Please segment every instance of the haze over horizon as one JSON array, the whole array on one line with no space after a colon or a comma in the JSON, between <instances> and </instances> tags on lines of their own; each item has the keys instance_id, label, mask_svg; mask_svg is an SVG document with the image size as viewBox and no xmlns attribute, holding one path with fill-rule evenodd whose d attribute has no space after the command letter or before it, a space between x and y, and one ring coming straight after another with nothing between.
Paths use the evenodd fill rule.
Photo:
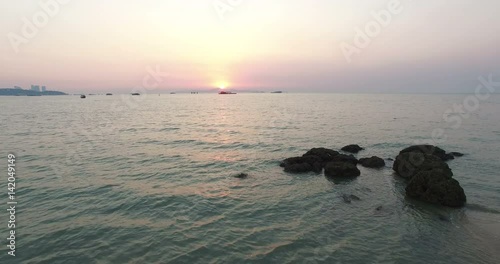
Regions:
<instances>
[{"instance_id":1,"label":"haze over horizon","mask_svg":"<svg viewBox=\"0 0 500 264\"><path fill-rule=\"evenodd\" d=\"M245 90L284 90L293 92L412 93L474 93L478 77L493 74L496 81L500 79L500 54L497 46L500 41L500 18L496 13L500 10L500 1L486 0L479 3L465 0L416 1L406 0L397 1L400 12L392 15L387 25L382 25L378 33L368 39L372 42L347 60L342 48L343 43L353 45L358 29L364 31L366 24L376 20L372 14L387 10L390 0L316 1L296 0L292 1L278 0L272 2L260 0L242 1L221 13L221 7L227 7L227 0L173 1L147 0L142 2L123 0L96 1L62 1L33 37L22 36L26 18L31 21L39 12L45 12L39 3L52 3L57 0L36 1L0 1L1 10L10 10L0 17L0 87L21 86L26 89L32 84L46 85L50 89L70 93L89 92L102 93L111 91L125 93L142 84L149 69L159 69L163 74L153 93L223 87ZM14 46L12 40L14 35L23 37L26 41Z\"/></svg>"}]
</instances>

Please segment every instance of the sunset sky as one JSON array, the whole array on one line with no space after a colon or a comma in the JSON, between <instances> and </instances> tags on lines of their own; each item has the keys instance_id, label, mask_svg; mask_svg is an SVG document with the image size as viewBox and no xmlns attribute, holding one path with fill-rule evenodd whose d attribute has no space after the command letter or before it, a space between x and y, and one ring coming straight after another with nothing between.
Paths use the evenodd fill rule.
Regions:
<instances>
[{"instance_id":1,"label":"sunset sky","mask_svg":"<svg viewBox=\"0 0 500 264\"><path fill-rule=\"evenodd\" d=\"M479 75L500 74L500 2L495 0L474 1L462 0L400 0L400 14L392 14L392 20L371 38L371 44L362 48L347 61L341 49L342 43L353 45L357 28L364 30L366 24L375 21L372 13L387 9L391 0L245 0L227 10L214 8L227 6L228 0L106 0L66 0L54 11L35 36L23 36L24 18L32 21L41 12L46 13L39 3L51 3L57 0L28 1L0 0L0 88L18 85L28 89L30 84L47 85L50 89L68 92L130 91L134 86L140 86L148 68L159 68L166 73L156 91L208 89L224 86L236 89L328 92L473 92ZM22 37L25 41L17 45L17 54L12 43L13 35Z\"/></svg>"}]
</instances>

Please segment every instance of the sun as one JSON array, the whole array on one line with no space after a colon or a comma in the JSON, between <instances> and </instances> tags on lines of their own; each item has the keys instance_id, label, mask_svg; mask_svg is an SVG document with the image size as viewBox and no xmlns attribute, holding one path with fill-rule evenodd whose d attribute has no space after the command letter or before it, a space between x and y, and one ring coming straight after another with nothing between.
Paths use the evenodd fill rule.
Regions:
<instances>
[{"instance_id":1,"label":"sun","mask_svg":"<svg viewBox=\"0 0 500 264\"><path fill-rule=\"evenodd\" d=\"M219 89L224 89L229 85L225 82L219 82L217 85Z\"/></svg>"}]
</instances>

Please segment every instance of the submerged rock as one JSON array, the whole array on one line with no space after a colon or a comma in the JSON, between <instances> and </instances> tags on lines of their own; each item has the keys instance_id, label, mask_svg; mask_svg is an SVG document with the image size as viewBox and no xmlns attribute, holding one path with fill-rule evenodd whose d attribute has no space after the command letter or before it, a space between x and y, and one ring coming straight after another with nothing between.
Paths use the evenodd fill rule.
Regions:
<instances>
[{"instance_id":1,"label":"submerged rock","mask_svg":"<svg viewBox=\"0 0 500 264\"><path fill-rule=\"evenodd\" d=\"M436 156L419 152L403 152L397 156L394 162L393 166L393 170L397 172L397 174L404 178L410 179L419 172L422 171L434 170L441 171L441 173L450 177L454 175L448 165L443 160Z\"/></svg>"},{"instance_id":2,"label":"submerged rock","mask_svg":"<svg viewBox=\"0 0 500 264\"><path fill-rule=\"evenodd\" d=\"M405 189L407 196L430 203L453 207L462 207L466 201L466 196L463 189L460 185L459 182L452 178L450 174L446 174L441 170L429 170L427 171L420 171L412 178Z\"/></svg>"},{"instance_id":3,"label":"submerged rock","mask_svg":"<svg viewBox=\"0 0 500 264\"><path fill-rule=\"evenodd\" d=\"M442 214L439 214L438 217L438 219L445 222L449 222L451 221L450 218Z\"/></svg>"},{"instance_id":4,"label":"submerged rock","mask_svg":"<svg viewBox=\"0 0 500 264\"><path fill-rule=\"evenodd\" d=\"M351 145L344 146L344 147L340 149L343 151L351 153L357 153L362 150L365 149L356 144L353 144Z\"/></svg>"},{"instance_id":5,"label":"submerged rock","mask_svg":"<svg viewBox=\"0 0 500 264\"><path fill-rule=\"evenodd\" d=\"M345 194L343 194L342 197L344 201L344 202L349 203L351 203L351 199L350 196L349 196Z\"/></svg>"},{"instance_id":6,"label":"submerged rock","mask_svg":"<svg viewBox=\"0 0 500 264\"><path fill-rule=\"evenodd\" d=\"M365 167L372 168L380 168L385 166L385 162L383 159L376 156L372 156L371 158L361 158L359 161L360 164Z\"/></svg>"},{"instance_id":7,"label":"submerged rock","mask_svg":"<svg viewBox=\"0 0 500 264\"><path fill-rule=\"evenodd\" d=\"M460 157L464 156L464 154L459 152L450 152L449 154L453 155L455 157Z\"/></svg>"},{"instance_id":8,"label":"submerged rock","mask_svg":"<svg viewBox=\"0 0 500 264\"><path fill-rule=\"evenodd\" d=\"M352 199L350 200L353 200L357 201L361 200L358 196L352 194L348 196Z\"/></svg>"},{"instance_id":9,"label":"submerged rock","mask_svg":"<svg viewBox=\"0 0 500 264\"><path fill-rule=\"evenodd\" d=\"M234 176L236 178L243 179L248 177L248 174L246 173L240 173Z\"/></svg>"},{"instance_id":10,"label":"submerged rock","mask_svg":"<svg viewBox=\"0 0 500 264\"><path fill-rule=\"evenodd\" d=\"M358 201L361 199L357 196L352 194L348 195L346 194L342 194L342 199L347 203L351 203L353 201Z\"/></svg>"},{"instance_id":11,"label":"submerged rock","mask_svg":"<svg viewBox=\"0 0 500 264\"><path fill-rule=\"evenodd\" d=\"M353 164L349 162L331 162L326 164L325 169L325 174L326 176L335 177L356 177L360 175L360 172L358 168Z\"/></svg>"}]
</instances>

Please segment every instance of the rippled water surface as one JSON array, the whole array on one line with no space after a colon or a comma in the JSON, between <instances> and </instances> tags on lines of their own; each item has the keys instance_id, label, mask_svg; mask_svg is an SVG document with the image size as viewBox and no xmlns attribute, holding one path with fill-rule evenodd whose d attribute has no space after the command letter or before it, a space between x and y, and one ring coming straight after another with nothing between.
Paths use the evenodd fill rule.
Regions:
<instances>
[{"instance_id":1,"label":"rippled water surface","mask_svg":"<svg viewBox=\"0 0 500 264\"><path fill-rule=\"evenodd\" d=\"M7 154L12 151L17 157L17 255L15 259L7 256L4 244L0 263L372 263L498 263L500 244L500 165L498 152L500 148L500 95L481 102L478 110L460 117L460 127L456 129L443 120L443 115L455 104L461 104L468 95L346 95L324 94L242 94L226 96L212 94L142 95L137 102L129 96L89 96L84 101L75 96L51 97L0 97L0 135L2 171L6 172ZM393 159L401 149L420 140L431 140L433 131L442 127L446 139L437 144L447 150L467 153L464 157L448 162L467 194L468 202L464 209L450 209L426 205L404 198L405 182L392 173L390 160L384 170L360 168L362 175L353 180L334 181L313 173L300 175L285 174L278 165L281 159L302 154L308 149L319 146L337 149L347 144L356 143L366 147L357 157L376 155ZM6 245L6 214L2 213L1 236ZM355 194L361 201L344 202L342 194ZM239 179L232 177L239 172L248 172L249 178Z\"/></svg>"}]
</instances>

